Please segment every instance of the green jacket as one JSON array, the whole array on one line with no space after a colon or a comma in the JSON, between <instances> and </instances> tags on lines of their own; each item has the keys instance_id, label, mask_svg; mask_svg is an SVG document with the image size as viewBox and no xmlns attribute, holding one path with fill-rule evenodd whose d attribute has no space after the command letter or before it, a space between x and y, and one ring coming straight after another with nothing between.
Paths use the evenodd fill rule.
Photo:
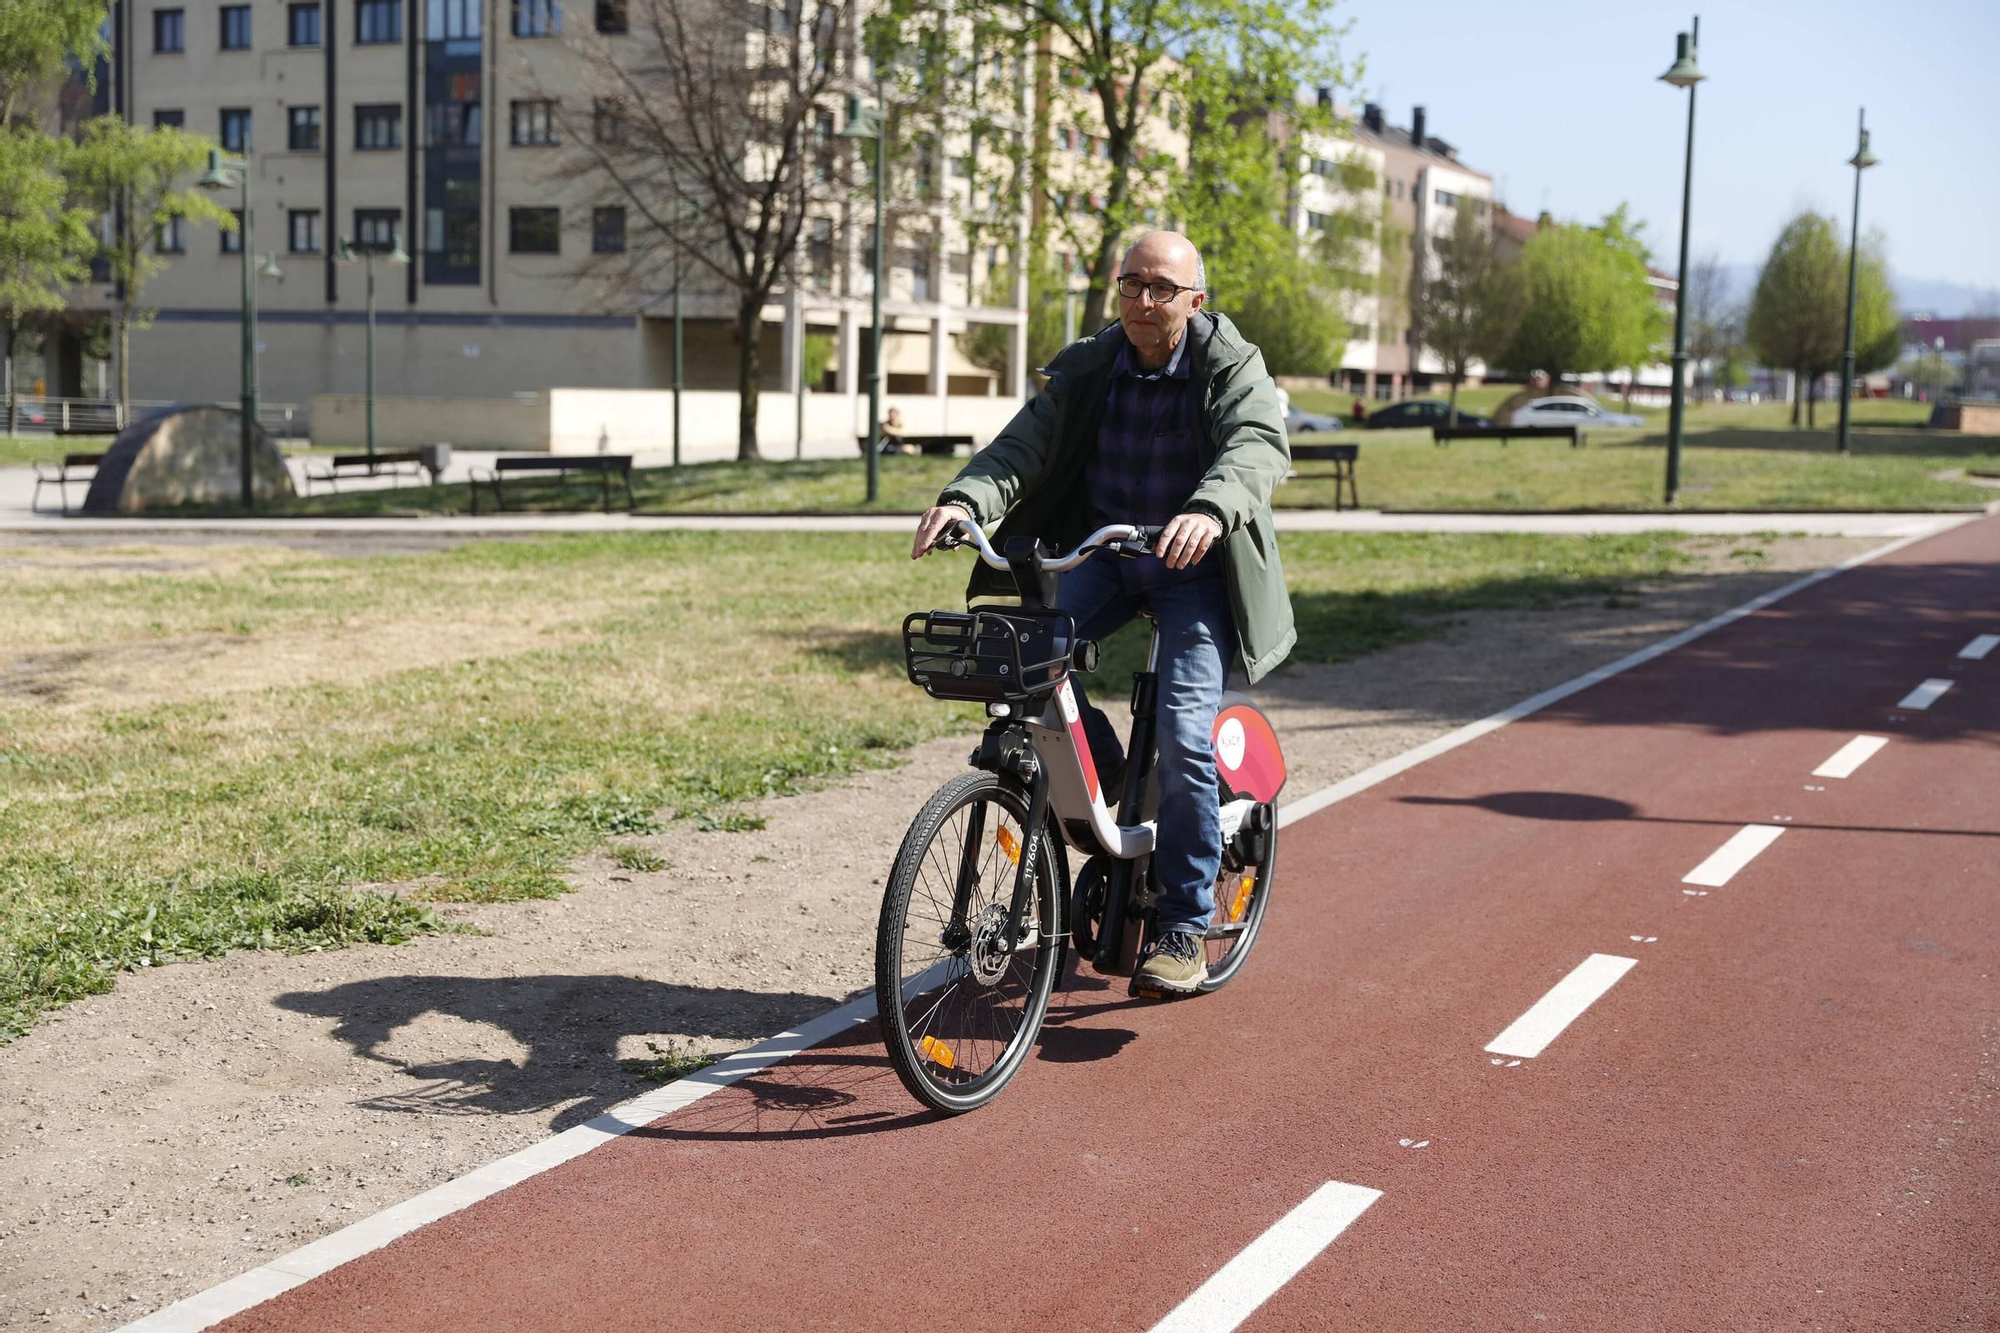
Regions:
<instances>
[{"instance_id":1,"label":"green jacket","mask_svg":"<svg viewBox=\"0 0 2000 1333\"><path fill-rule=\"evenodd\" d=\"M1294 619L1277 547L1269 496L1290 468L1289 446L1276 388L1259 351L1223 316L1199 312L1189 321L1190 389L1200 394L1204 475L1185 507L1218 519L1225 533L1217 548L1225 562L1243 669L1253 684L1280 663L1296 642ZM1113 361L1126 338L1115 323L1095 336L1069 345L1048 364L1048 383L940 494L939 501L963 504L983 526L1004 515L996 537L1037 536L1066 549L1094 530L1094 516L1084 486L1085 468L1095 451ZM1013 595L1011 576L976 562L967 598Z\"/></svg>"}]
</instances>

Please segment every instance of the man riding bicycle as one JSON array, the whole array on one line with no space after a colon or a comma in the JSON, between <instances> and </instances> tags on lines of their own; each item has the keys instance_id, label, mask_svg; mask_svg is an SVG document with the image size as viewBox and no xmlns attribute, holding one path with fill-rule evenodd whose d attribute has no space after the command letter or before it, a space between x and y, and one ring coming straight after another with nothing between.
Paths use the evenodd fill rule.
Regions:
<instances>
[{"instance_id":1,"label":"man riding bicycle","mask_svg":"<svg viewBox=\"0 0 2000 1333\"><path fill-rule=\"evenodd\" d=\"M1260 354L1226 318L1206 312L1205 266L1191 242L1179 233L1154 232L1131 247L1117 277L1120 321L1062 350L1045 370L1049 382L958 475L919 520L912 558L922 557L957 520L1002 521L997 537L1039 537L1067 547L1104 523L1162 527L1152 553L1137 560L1089 560L1063 578L1058 601L1084 639L1103 639L1144 609L1153 615L1160 635L1156 945L1134 981L1178 993L1195 992L1208 977L1202 940L1211 921L1222 843L1212 731L1232 663L1254 683L1282 661L1297 639L1270 511L1270 493L1290 468L1289 448L1276 388ZM1123 766L1118 738L1107 717L1078 692L1085 731L1111 791ZM967 598L1013 594L1003 574L975 564Z\"/></svg>"}]
</instances>

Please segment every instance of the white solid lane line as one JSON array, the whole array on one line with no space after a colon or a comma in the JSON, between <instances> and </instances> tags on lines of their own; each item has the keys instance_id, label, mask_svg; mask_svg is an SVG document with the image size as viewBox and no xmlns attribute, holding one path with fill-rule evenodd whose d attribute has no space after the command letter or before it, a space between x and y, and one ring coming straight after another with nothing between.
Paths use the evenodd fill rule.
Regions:
<instances>
[{"instance_id":1,"label":"white solid lane line","mask_svg":"<svg viewBox=\"0 0 2000 1333\"><path fill-rule=\"evenodd\" d=\"M1845 745L1820 766L1813 771L1812 776L1835 778L1845 778L1850 776L1864 763L1888 743L1887 737L1863 735L1856 737Z\"/></svg>"},{"instance_id":2,"label":"white solid lane line","mask_svg":"<svg viewBox=\"0 0 2000 1333\"><path fill-rule=\"evenodd\" d=\"M1954 684L1948 679L1931 678L1926 680L1902 699L1897 706L1904 709L1917 710L1926 710Z\"/></svg>"},{"instance_id":3,"label":"white solid lane line","mask_svg":"<svg viewBox=\"0 0 2000 1333\"><path fill-rule=\"evenodd\" d=\"M1683 879L1684 883L1720 888L1753 859L1777 840L1785 830L1779 826L1752 824L1740 830Z\"/></svg>"},{"instance_id":4,"label":"white solid lane line","mask_svg":"<svg viewBox=\"0 0 2000 1333\"><path fill-rule=\"evenodd\" d=\"M1962 659L1982 660L1990 654L1996 646L2000 646L2000 635L1984 634L1974 638L1957 654Z\"/></svg>"},{"instance_id":5,"label":"white solid lane line","mask_svg":"<svg viewBox=\"0 0 2000 1333\"><path fill-rule=\"evenodd\" d=\"M1594 953L1562 979L1526 1012L1484 1048L1490 1054L1533 1059L1593 1003L1637 963L1635 959Z\"/></svg>"},{"instance_id":6,"label":"white solid lane line","mask_svg":"<svg viewBox=\"0 0 2000 1333\"><path fill-rule=\"evenodd\" d=\"M1287 1283L1378 1199L1382 1191L1340 1182L1326 1182L1238 1254L1154 1327L1150 1333L1226 1333L1237 1328L1251 1313Z\"/></svg>"}]
</instances>

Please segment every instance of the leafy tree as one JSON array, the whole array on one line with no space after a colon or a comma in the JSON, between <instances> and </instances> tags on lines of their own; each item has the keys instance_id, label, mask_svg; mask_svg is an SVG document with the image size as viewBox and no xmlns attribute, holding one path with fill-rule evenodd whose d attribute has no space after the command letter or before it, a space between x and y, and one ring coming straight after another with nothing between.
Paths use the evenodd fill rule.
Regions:
<instances>
[{"instance_id":1,"label":"leafy tree","mask_svg":"<svg viewBox=\"0 0 2000 1333\"><path fill-rule=\"evenodd\" d=\"M18 401L13 365L17 338L25 318L62 310L67 286L86 278L88 269L83 257L93 244L88 210L67 205L59 165L63 145L31 127L0 125L0 320L4 320L8 434L16 430Z\"/></svg>"},{"instance_id":2,"label":"leafy tree","mask_svg":"<svg viewBox=\"0 0 2000 1333\"><path fill-rule=\"evenodd\" d=\"M1651 356L1665 322L1647 281L1644 251L1621 206L1597 228L1562 223L1538 229L1523 246L1512 274L1519 315L1500 361L1517 372L1545 371L1554 390L1564 373L1603 371L1639 364Z\"/></svg>"},{"instance_id":3,"label":"leafy tree","mask_svg":"<svg viewBox=\"0 0 2000 1333\"><path fill-rule=\"evenodd\" d=\"M1480 217L1471 198L1460 199L1451 234L1434 240L1431 259L1413 280L1413 327L1420 343L1439 357L1450 385L1448 404L1449 421L1456 425L1456 398L1471 361L1496 357L1505 350L1517 315L1508 273L1504 272L1490 227Z\"/></svg>"},{"instance_id":4,"label":"leafy tree","mask_svg":"<svg viewBox=\"0 0 2000 1333\"><path fill-rule=\"evenodd\" d=\"M582 151L553 171L600 206L624 208L631 219L624 251L591 260L612 299L661 295L684 265L706 294L721 294L730 304L737 352L739 459L756 458L763 310L796 263L808 218L827 215L829 202L851 192L850 155L831 137L838 89L850 80L854 53L846 43L850 10L844 0L790 0L769 4L722 0L631 0L626 7L629 35L606 39L588 31L567 36L567 73L577 75L585 95L551 96L565 139Z\"/></svg>"},{"instance_id":5,"label":"leafy tree","mask_svg":"<svg viewBox=\"0 0 2000 1333\"><path fill-rule=\"evenodd\" d=\"M1750 305L1746 336L1752 350L1766 365L1791 369L1797 378L1791 423L1800 425L1802 404L1813 380L1837 364L1842 346L1845 296L1842 257L1831 218L1805 212L1792 219L1780 233L1761 272Z\"/></svg>"},{"instance_id":6,"label":"leafy tree","mask_svg":"<svg viewBox=\"0 0 2000 1333\"><path fill-rule=\"evenodd\" d=\"M115 315L118 373L118 399L122 409L129 401L130 333L135 324L142 328L151 315L141 305L144 288L165 266L159 255L161 240L172 229L183 229L191 222L213 222L225 230L236 227L234 215L191 184L191 177L204 165L213 146L210 140L172 127L142 128L129 125L121 117L107 116L87 121L81 140L67 151L67 178L76 198L105 203L124 220L119 232L101 250L121 297Z\"/></svg>"},{"instance_id":7,"label":"leafy tree","mask_svg":"<svg viewBox=\"0 0 2000 1333\"><path fill-rule=\"evenodd\" d=\"M109 49L101 33L108 7L100 0L0 0L0 126L37 119L42 108L35 104L67 76L69 62L73 60L91 78L96 62Z\"/></svg>"},{"instance_id":8,"label":"leafy tree","mask_svg":"<svg viewBox=\"0 0 2000 1333\"><path fill-rule=\"evenodd\" d=\"M1896 363L1903 346L1902 325L1897 300L1888 276L1885 239L1878 231L1863 242L1857 269L1857 292L1855 304L1855 373L1862 375L1889 368Z\"/></svg>"},{"instance_id":9,"label":"leafy tree","mask_svg":"<svg viewBox=\"0 0 2000 1333\"><path fill-rule=\"evenodd\" d=\"M1728 324L1740 318L1734 309L1728 276L1718 253L1711 251L1696 258L1688 272L1686 289L1679 295L1686 303L1686 349L1693 366L1695 387L1699 391L1704 370L1723 360L1730 340Z\"/></svg>"}]
</instances>

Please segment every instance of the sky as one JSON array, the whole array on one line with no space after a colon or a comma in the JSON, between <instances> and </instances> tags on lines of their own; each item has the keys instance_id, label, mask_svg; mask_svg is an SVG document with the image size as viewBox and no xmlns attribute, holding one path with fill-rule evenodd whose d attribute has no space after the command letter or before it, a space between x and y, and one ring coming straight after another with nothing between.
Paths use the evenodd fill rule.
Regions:
<instances>
[{"instance_id":1,"label":"sky","mask_svg":"<svg viewBox=\"0 0 2000 1333\"><path fill-rule=\"evenodd\" d=\"M1707 78L1697 90L1690 260L1710 251L1755 273L1787 219L1806 208L1833 215L1844 239L1850 223L1858 110L1864 107L1876 157L1862 182L1861 226L1883 230L1895 276L2000 290L2000 29L2000 0L1918 0L1899 6L1843 0L1716 0L1700 9L1699 65ZM1496 192L1515 213L1595 221L1623 200L1643 222L1656 267L1671 272L1677 266L1688 94L1659 81L1694 13L1610 0L1338 0L1338 14L1352 24L1341 53L1365 67L1342 101L1382 103L1390 123L1407 128L1415 104L1427 108L1428 133L1455 145L1462 161L1493 176Z\"/></svg>"}]
</instances>

